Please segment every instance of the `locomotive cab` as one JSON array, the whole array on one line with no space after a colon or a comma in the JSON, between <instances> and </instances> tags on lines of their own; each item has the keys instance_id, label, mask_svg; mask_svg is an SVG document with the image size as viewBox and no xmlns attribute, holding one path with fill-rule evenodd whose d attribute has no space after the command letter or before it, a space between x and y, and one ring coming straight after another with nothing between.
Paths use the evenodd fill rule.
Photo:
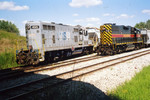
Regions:
<instances>
[{"instance_id":1,"label":"locomotive cab","mask_svg":"<svg viewBox=\"0 0 150 100\"><path fill-rule=\"evenodd\" d=\"M36 22L38 23L34 22L29 22L28 24L27 22L25 26L26 36L27 50L17 50L16 55L16 59L18 64L31 65L35 65L39 63L39 62L44 60L44 57L41 56L43 51L42 50L42 45L39 43L43 40L42 39L41 33L40 26L41 28L40 23Z\"/></svg>"}]
</instances>

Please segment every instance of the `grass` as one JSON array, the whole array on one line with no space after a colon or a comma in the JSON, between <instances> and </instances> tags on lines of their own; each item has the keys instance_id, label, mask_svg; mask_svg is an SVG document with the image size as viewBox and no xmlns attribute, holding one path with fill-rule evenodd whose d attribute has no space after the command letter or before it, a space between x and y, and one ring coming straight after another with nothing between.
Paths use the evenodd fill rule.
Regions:
<instances>
[{"instance_id":1,"label":"grass","mask_svg":"<svg viewBox=\"0 0 150 100\"><path fill-rule=\"evenodd\" d=\"M150 98L150 66L143 68L143 70L139 73L137 73L135 77L130 81L126 82L122 85L117 88L118 89L113 90L110 92L108 92L108 94L112 100L149 100Z\"/></svg>"},{"instance_id":2,"label":"grass","mask_svg":"<svg viewBox=\"0 0 150 100\"><path fill-rule=\"evenodd\" d=\"M22 48L26 49L26 38L22 36L19 36L14 33L7 32L2 30L0 30L0 53L2 53L6 51L7 50L8 51L12 51L12 48L15 52L16 49L21 49Z\"/></svg>"},{"instance_id":3,"label":"grass","mask_svg":"<svg viewBox=\"0 0 150 100\"><path fill-rule=\"evenodd\" d=\"M1 53L0 58L0 69L4 69L12 67L15 67L19 65L16 63L15 54L12 52L3 52L5 53Z\"/></svg>"},{"instance_id":4,"label":"grass","mask_svg":"<svg viewBox=\"0 0 150 100\"><path fill-rule=\"evenodd\" d=\"M15 58L16 50L20 50L22 48L26 49L26 38L22 36L19 36L14 33L8 32L1 30L0 31L0 69L4 69L12 67L14 67L18 66L15 61L17 60Z\"/></svg>"}]
</instances>

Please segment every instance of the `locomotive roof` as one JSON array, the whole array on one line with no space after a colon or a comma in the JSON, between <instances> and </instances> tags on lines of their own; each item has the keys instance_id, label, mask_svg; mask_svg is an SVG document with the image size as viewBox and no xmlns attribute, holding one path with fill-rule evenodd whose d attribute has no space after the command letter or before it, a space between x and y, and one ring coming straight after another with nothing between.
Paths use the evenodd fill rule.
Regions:
<instances>
[{"instance_id":1,"label":"locomotive roof","mask_svg":"<svg viewBox=\"0 0 150 100\"><path fill-rule=\"evenodd\" d=\"M128 25L127 26L123 25L116 25L116 23L106 23L103 25L107 25L118 26L122 26L129 27L133 27Z\"/></svg>"},{"instance_id":2,"label":"locomotive roof","mask_svg":"<svg viewBox=\"0 0 150 100\"><path fill-rule=\"evenodd\" d=\"M83 26L78 27L80 26L78 25L76 26L68 25L60 23L51 22L43 21L27 21L26 25L27 24L31 24L29 23L36 24L46 24L57 25L66 26L75 27L79 28Z\"/></svg>"}]
</instances>

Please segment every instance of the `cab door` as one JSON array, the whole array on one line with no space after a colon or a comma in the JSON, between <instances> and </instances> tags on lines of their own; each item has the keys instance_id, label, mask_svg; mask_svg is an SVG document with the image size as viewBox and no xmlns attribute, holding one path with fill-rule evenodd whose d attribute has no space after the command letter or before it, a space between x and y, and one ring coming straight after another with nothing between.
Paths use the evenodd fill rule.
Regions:
<instances>
[{"instance_id":1,"label":"cab door","mask_svg":"<svg viewBox=\"0 0 150 100\"><path fill-rule=\"evenodd\" d=\"M83 35L84 31L82 29L79 33L79 45L82 45L83 43Z\"/></svg>"}]
</instances>

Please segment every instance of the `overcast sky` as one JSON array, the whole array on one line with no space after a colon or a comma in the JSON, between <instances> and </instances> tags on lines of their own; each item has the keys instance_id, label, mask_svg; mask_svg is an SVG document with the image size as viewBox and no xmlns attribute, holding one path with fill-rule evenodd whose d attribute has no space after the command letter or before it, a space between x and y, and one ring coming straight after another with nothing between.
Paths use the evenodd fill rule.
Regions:
<instances>
[{"instance_id":1,"label":"overcast sky","mask_svg":"<svg viewBox=\"0 0 150 100\"><path fill-rule=\"evenodd\" d=\"M103 24L106 23L115 23L121 25L129 25L133 26L137 23L143 21L147 21L150 17L150 0L6 0L0 0L0 20L7 20L12 22L17 25L21 33L19 34L24 35L25 35L24 24L26 21L46 21L65 24L74 25L91 26L98 27Z\"/></svg>"}]
</instances>

